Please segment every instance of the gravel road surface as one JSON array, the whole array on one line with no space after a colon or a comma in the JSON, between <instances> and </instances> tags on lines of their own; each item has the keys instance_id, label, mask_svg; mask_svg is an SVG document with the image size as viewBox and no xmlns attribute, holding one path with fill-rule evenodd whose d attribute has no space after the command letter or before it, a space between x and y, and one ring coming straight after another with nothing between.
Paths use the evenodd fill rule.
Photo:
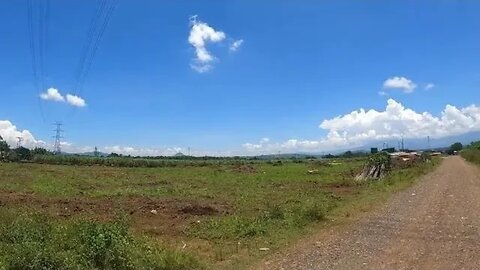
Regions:
<instances>
[{"instance_id":1,"label":"gravel road surface","mask_svg":"<svg viewBox=\"0 0 480 270\"><path fill-rule=\"evenodd\" d=\"M417 184L405 191L395 194L384 207L364 216L359 220L341 228L332 227L304 245L299 245L282 256L262 263L258 269L343 269L347 270L364 269L416 269L421 270L440 269L444 270L464 269L469 270L480 269L480 169L474 165L467 163L459 156L445 158L435 171L425 176Z\"/></svg>"}]
</instances>

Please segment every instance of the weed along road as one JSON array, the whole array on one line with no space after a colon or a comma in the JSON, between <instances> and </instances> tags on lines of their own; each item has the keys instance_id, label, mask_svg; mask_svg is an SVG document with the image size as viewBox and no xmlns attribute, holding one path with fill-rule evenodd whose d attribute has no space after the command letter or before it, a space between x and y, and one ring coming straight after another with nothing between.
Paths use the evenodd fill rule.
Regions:
<instances>
[{"instance_id":1,"label":"weed along road","mask_svg":"<svg viewBox=\"0 0 480 270\"><path fill-rule=\"evenodd\" d=\"M480 168L465 161L459 156L445 158L436 170L424 176L417 184L405 191L395 194L387 204L371 213L364 215L357 221L339 228L335 226L305 242L297 244L295 248L260 265L259 269L397 269L443 269L447 270L458 269L480 269Z\"/></svg>"}]
</instances>

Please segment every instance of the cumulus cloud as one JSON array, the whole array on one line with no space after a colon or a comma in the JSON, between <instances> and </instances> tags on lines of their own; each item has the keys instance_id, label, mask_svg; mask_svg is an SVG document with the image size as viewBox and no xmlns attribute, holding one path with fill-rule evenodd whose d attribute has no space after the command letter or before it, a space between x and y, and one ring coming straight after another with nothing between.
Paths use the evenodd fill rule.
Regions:
<instances>
[{"instance_id":1,"label":"cumulus cloud","mask_svg":"<svg viewBox=\"0 0 480 270\"><path fill-rule=\"evenodd\" d=\"M195 70L201 73L210 70L212 66L212 63L216 58L208 51L206 47L207 43L217 43L222 41L226 38L226 34L224 32L215 30L214 28L203 22L197 19L197 15L190 18L191 28L188 40L190 44L194 47L196 56L193 61L191 67Z\"/></svg>"},{"instance_id":2,"label":"cumulus cloud","mask_svg":"<svg viewBox=\"0 0 480 270\"><path fill-rule=\"evenodd\" d=\"M66 97L66 102L71 105L77 107L85 107L86 105L86 103L84 99L80 97L75 95L67 94Z\"/></svg>"},{"instance_id":3,"label":"cumulus cloud","mask_svg":"<svg viewBox=\"0 0 480 270\"><path fill-rule=\"evenodd\" d=\"M447 105L439 116L435 116L427 112L417 112L390 98L384 111L379 111L372 109L368 110L360 109L344 115L322 121L319 127L327 131L327 135L317 140L302 140L292 139L278 143L260 143L256 144L248 143L243 145L244 149L251 151L276 151L284 149L291 151L329 151L334 149L352 147L361 147L374 142L404 138L409 139L419 139L428 137L435 138L443 138L465 134L469 132L480 131L480 107L473 105L460 109L451 105Z\"/></svg>"},{"instance_id":4,"label":"cumulus cloud","mask_svg":"<svg viewBox=\"0 0 480 270\"><path fill-rule=\"evenodd\" d=\"M472 131L480 130L480 108L474 105L461 109L451 105L447 105L440 116L434 116L427 112L417 112L404 106L400 103L390 98L384 111L368 110L361 109L342 116L323 121L320 125L321 128L329 131L329 134L339 134L341 138L350 141L363 141L367 139L388 139L399 138L403 136L406 138L423 138L427 136L434 138L438 138L463 134Z\"/></svg>"},{"instance_id":5,"label":"cumulus cloud","mask_svg":"<svg viewBox=\"0 0 480 270\"><path fill-rule=\"evenodd\" d=\"M45 93L41 93L40 96L41 99L46 100L58 102L64 102L65 100L64 98L57 89L53 88L49 88Z\"/></svg>"},{"instance_id":6,"label":"cumulus cloud","mask_svg":"<svg viewBox=\"0 0 480 270\"><path fill-rule=\"evenodd\" d=\"M384 81L383 86L384 89L399 89L403 90L404 93L412 93L415 89L417 86L413 81L407 78L403 77L395 76Z\"/></svg>"},{"instance_id":7,"label":"cumulus cloud","mask_svg":"<svg viewBox=\"0 0 480 270\"><path fill-rule=\"evenodd\" d=\"M424 88L425 90L429 90L435 87L435 84L431 83L427 83L429 84L426 84Z\"/></svg>"},{"instance_id":8,"label":"cumulus cloud","mask_svg":"<svg viewBox=\"0 0 480 270\"><path fill-rule=\"evenodd\" d=\"M190 149L179 147L171 147L155 148L127 146L117 146L110 146L98 147L99 151L106 153L110 153L114 152L120 154L136 156L170 156L181 152L186 154L189 149L192 156L229 156L240 155L244 152L238 151L216 151L201 149ZM53 144L49 144L37 138L28 130L22 130L18 128L11 122L7 120L0 120L0 136L13 148L17 146L18 137L23 138L22 146L32 149L36 147L40 147L52 150ZM94 151L95 146L78 145L71 142L62 141L61 144L62 152L69 153L85 153ZM265 141L265 137L262 141Z\"/></svg>"},{"instance_id":9,"label":"cumulus cloud","mask_svg":"<svg viewBox=\"0 0 480 270\"><path fill-rule=\"evenodd\" d=\"M84 99L78 96L70 94L68 94L64 97L57 88L50 88L44 93L40 93L40 98L47 101L61 102L65 102L71 105L77 107L85 107L86 103Z\"/></svg>"},{"instance_id":10,"label":"cumulus cloud","mask_svg":"<svg viewBox=\"0 0 480 270\"><path fill-rule=\"evenodd\" d=\"M20 130L8 120L0 120L0 136L12 147L16 147L17 143L19 137L22 138L22 146L29 148L40 147L44 147L47 145L43 141L36 139L29 130Z\"/></svg>"},{"instance_id":11,"label":"cumulus cloud","mask_svg":"<svg viewBox=\"0 0 480 270\"><path fill-rule=\"evenodd\" d=\"M131 146L121 146L115 145L117 146L109 146L103 147L102 151L109 153L114 153L126 155L137 156L169 156L174 155L181 152L184 152L185 149L178 147L155 148L139 148Z\"/></svg>"},{"instance_id":12,"label":"cumulus cloud","mask_svg":"<svg viewBox=\"0 0 480 270\"><path fill-rule=\"evenodd\" d=\"M242 39L238 39L240 40L237 40L231 43L230 47L229 48L230 51L234 52L238 50L243 44L244 40Z\"/></svg>"}]
</instances>

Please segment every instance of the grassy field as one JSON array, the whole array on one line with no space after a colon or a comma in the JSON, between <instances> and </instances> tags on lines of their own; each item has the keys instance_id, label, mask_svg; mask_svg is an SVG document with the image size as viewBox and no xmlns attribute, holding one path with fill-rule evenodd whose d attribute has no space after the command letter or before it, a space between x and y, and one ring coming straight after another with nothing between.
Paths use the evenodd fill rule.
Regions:
<instances>
[{"instance_id":1,"label":"grassy field","mask_svg":"<svg viewBox=\"0 0 480 270\"><path fill-rule=\"evenodd\" d=\"M470 149L466 149L461 152L461 156L465 159L470 162L475 163L480 165L480 149L476 148L468 148Z\"/></svg>"},{"instance_id":2,"label":"grassy field","mask_svg":"<svg viewBox=\"0 0 480 270\"><path fill-rule=\"evenodd\" d=\"M353 176L360 171L364 161L360 159L342 159L335 162L327 161L240 162L236 164L211 164L199 166L152 168L126 168L95 166L77 166L18 163L0 163L0 269L37 269L40 264L59 269L99 269L242 269L321 226L328 224L330 219L348 218L382 201L392 192L410 185L418 176L431 170L437 162L423 164L411 168L394 171L386 180L364 184L353 183ZM37 268L24 266L33 261ZM34 252L40 250L40 255Z\"/></svg>"}]
</instances>

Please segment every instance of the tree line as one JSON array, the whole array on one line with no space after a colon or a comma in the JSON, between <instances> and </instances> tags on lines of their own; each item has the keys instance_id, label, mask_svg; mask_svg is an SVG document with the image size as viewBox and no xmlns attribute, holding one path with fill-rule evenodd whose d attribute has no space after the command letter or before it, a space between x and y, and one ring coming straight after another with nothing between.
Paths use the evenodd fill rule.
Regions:
<instances>
[{"instance_id":1,"label":"tree line","mask_svg":"<svg viewBox=\"0 0 480 270\"><path fill-rule=\"evenodd\" d=\"M29 149L25 147L21 146L16 148L11 148L5 140L0 136L0 161L9 161L13 162L24 161L28 161L32 160L34 156L39 155L53 155L53 153L43 148L37 147L33 149Z\"/></svg>"}]
</instances>

